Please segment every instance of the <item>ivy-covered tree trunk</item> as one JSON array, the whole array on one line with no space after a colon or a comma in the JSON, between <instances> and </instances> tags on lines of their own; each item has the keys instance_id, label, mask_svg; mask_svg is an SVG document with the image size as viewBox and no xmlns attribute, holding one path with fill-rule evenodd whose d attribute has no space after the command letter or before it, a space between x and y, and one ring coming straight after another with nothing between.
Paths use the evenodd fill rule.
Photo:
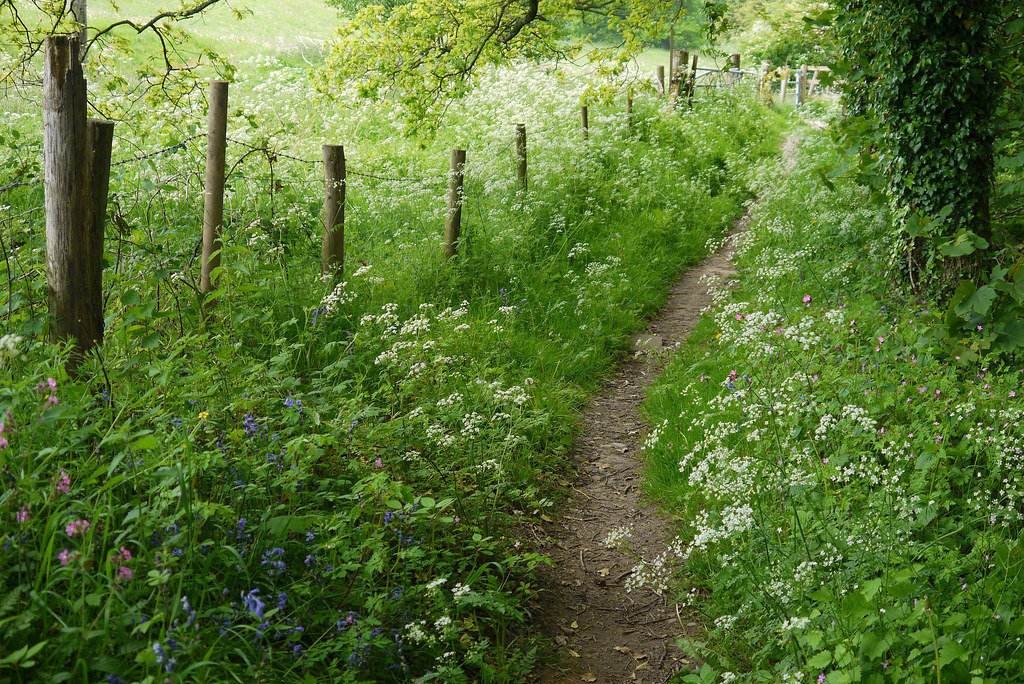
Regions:
<instances>
[{"instance_id":1,"label":"ivy-covered tree trunk","mask_svg":"<svg viewBox=\"0 0 1024 684\"><path fill-rule=\"evenodd\" d=\"M977 274L986 266L991 252L990 204L994 178L995 115L1002 90L998 66L1000 48L994 36L1006 6L1005 0L971 0L956 2L945 0L846 0L837 24L847 64L851 112L867 115L877 128L877 152L894 211L907 232L908 275L914 283L929 282L940 288Z\"/></svg>"}]
</instances>

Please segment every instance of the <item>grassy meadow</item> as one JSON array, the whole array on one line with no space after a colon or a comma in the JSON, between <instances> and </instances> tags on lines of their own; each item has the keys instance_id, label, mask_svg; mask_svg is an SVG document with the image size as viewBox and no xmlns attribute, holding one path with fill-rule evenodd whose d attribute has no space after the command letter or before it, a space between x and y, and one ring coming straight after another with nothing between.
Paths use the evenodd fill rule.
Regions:
<instances>
[{"instance_id":1,"label":"grassy meadow","mask_svg":"<svg viewBox=\"0 0 1024 684\"><path fill-rule=\"evenodd\" d=\"M784 122L743 95L698 99L693 111L673 112L652 95L639 95L631 128L622 109L623 94L592 101L590 138L582 139L577 119L581 96L616 89L571 67L527 66L487 72L432 138L411 138L387 102L361 102L352 90L318 91L316 71L288 49L267 51L300 20L285 3L268 5L273 13L241 21L212 13L195 32L232 56L226 213L219 285L202 316L197 289L206 106L202 88L150 93L141 101L124 89L134 65L99 53L89 75L92 103L117 121L105 254L106 342L72 377L64 370L69 348L47 342L42 188L31 183L0 195L4 266L0 352L0 682L291 682L524 682L547 648L529 628L532 568L545 561L511 530L556 515L579 408L681 268L700 259L736 218L750 195L750 171L775 152ZM320 277L322 143L344 144L349 163L345 272ZM41 142L38 110L24 91L0 126L12 180L38 178ZM463 235L458 258L445 261L441 247L450 148L468 149ZM511 135L517 122L529 127L530 190L516 186Z\"/></svg>"}]
</instances>

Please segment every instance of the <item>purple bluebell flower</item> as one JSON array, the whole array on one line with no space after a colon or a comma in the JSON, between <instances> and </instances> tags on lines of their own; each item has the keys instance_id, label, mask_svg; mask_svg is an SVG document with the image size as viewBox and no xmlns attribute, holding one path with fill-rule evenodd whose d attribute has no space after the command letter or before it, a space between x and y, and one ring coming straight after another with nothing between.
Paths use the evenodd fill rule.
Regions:
<instances>
[{"instance_id":1,"label":"purple bluebell flower","mask_svg":"<svg viewBox=\"0 0 1024 684\"><path fill-rule=\"evenodd\" d=\"M259 597L260 590L256 588L247 593L242 593L243 606L256 617L263 620L265 609L265 603Z\"/></svg>"},{"instance_id":2,"label":"purple bluebell flower","mask_svg":"<svg viewBox=\"0 0 1024 684\"><path fill-rule=\"evenodd\" d=\"M287 594L284 592L279 592L277 599L277 609L282 612L285 608L287 603Z\"/></svg>"},{"instance_id":3,"label":"purple bluebell flower","mask_svg":"<svg viewBox=\"0 0 1024 684\"><path fill-rule=\"evenodd\" d=\"M247 437L254 437L259 431L259 425L254 415L248 412L243 419L243 428Z\"/></svg>"},{"instance_id":4,"label":"purple bluebell flower","mask_svg":"<svg viewBox=\"0 0 1024 684\"><path fill-rule=\"evenodd\" d=\"M157 664L162 665L167 673L172 673L176 663L176 659L168 655L159 642L154 642L152 649L156 656Z\"/></svg>"},{"instance_id":5,"label":"purple bluebell flower","mask_svg":"<svg viewBox=\"0 0 1024 684\"><path fill-rule=\"evenodd\" d=\"M193 625L196 619L196 612L191 605L187 595L183 595L181 598L181 602L182 608L187 617L185 626L187 627Z\"/></svg>"},{"instance_id":6,"label":"purple bluebell flower","mask_svg":"<svg viewBox=\"0 0 1024 684\"><path fill-rule=\"evenodd\" d=\"M286 569L286 565L283 559L285 551L282 547L275 547L265 551L262 556L261 565L267 568L271 575L279 575L284 573Z\"/></svg>"},{"instance_id":7,"label":"purple bluebell flower","mask_svg":"<svg viewBox=\"0 0 1024 684\"><path fill-rule=\"evenodd\" d=\"M344 631L355 625L358 622L359 614L353 611L349 611L345 616L339 619L336 623L336 629L339 631Z\"/></svg>"}]
</instances>

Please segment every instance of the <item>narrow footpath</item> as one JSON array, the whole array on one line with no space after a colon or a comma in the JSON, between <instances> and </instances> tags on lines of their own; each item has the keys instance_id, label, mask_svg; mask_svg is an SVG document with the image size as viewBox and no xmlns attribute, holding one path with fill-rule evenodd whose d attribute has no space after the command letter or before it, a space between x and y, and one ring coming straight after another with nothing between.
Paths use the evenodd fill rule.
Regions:
<instances>
[{"instance_id":1,"label":"narrow footpath","mask_svg":"<svg viewBox=\"0 0 1024 684\"><path fill-rule=\"evenodd\" d=\"M648 590L626 592L625 583L639 557L650 561L663 552L673 536L674 524L644 498L641 446L647 429L640 409L646 390L699 321L702 309L711 303L706 278L723 284L734 276L732 256L750 221L750 211L736 223L720 249L699 265L690 269L676 282L663 309L634 340L635 356L622 364L583 411L582 433L574 449L578 475L563 517L543 530L545 543L540 550L553 558L553 565L540 571L541 596L534 610L537 625L555 644L561 661L539 672L536 681L542 684L578 682L664 684L677 671L690 665L674 645L679 637L700 632L688 610ZM630 528L630 553L604 545L610 531L624 527ZM791 170L800 138L793 135L783 145L783 170Z\"/></svg>"}]
</instances>

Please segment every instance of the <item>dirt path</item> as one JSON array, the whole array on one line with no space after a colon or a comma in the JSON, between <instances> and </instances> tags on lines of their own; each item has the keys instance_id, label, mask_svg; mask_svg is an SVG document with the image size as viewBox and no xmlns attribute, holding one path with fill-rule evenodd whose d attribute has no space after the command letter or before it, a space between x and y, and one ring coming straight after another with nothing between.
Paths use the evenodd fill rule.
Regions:
<instances>
[{"instance_id":1,"label":"dirt path","mask_svg":"<svg viewBox=\"0 0 1024 684\"><path fill-rule=\"evenodd\" d=\"M733 274L731 258L737 239L749 221L749 214L740 221L721 249L678 279L663 310L635 340L636 356L621 365L584 411L582 434L576 445L578 479L563 519L547 528L548 544L542 549L555 563L542 573L541 586L545 589L536 611L538 624L556 643L564 657L560 666L540 673L538 682L663 683L686 663L674 646L675 638L693 631L697 624L687 619L687 611L647 590L626 593L624 583L635 563L635 556L607 548L603 542L611 530L627 526L631 529L631 547L641 558L652 559L664 551L672 536L672 524L642 497L643 466L639 456L646 426L639 409L647 387L660 373L675 347L685 339L710 301L703 278L712 274L724 282Z\"/></svg>"},{"instance_id":2,"label":"dirt path","mask_svg":"<svg viewBox=\"0 0 1024 684\"><path fill-rule=\"evenodd\" d=\"M585 409L575 457L579 474L563 518L545 529L547 543L540 549L555 561L539 575L542 592L535 614L538 627L556 643L562 662L538 673L536 681L542 684L578 682L663 684L688 663L675 646L677 637L697 633L697 625L680 606L647 590L627 592L624 584L639 556L649 561L663 552L673 536L673 524L642 497L643 477L641 446L647 427L639 410L647 388L661 372L675 348L689 335L710 300L704 278L715 275L717 282L727 282L735 272L730 259L750 219L749 211L736 225L720 249L701 264L687 271L675 284L663 310L633 342L638 354L623 363ZM625 526L631 529L632 554L605 547L604 542L611 530ZM800 140L792 135L782 146L784 172L793 169Z\"/></svg>"}]
</instances>

